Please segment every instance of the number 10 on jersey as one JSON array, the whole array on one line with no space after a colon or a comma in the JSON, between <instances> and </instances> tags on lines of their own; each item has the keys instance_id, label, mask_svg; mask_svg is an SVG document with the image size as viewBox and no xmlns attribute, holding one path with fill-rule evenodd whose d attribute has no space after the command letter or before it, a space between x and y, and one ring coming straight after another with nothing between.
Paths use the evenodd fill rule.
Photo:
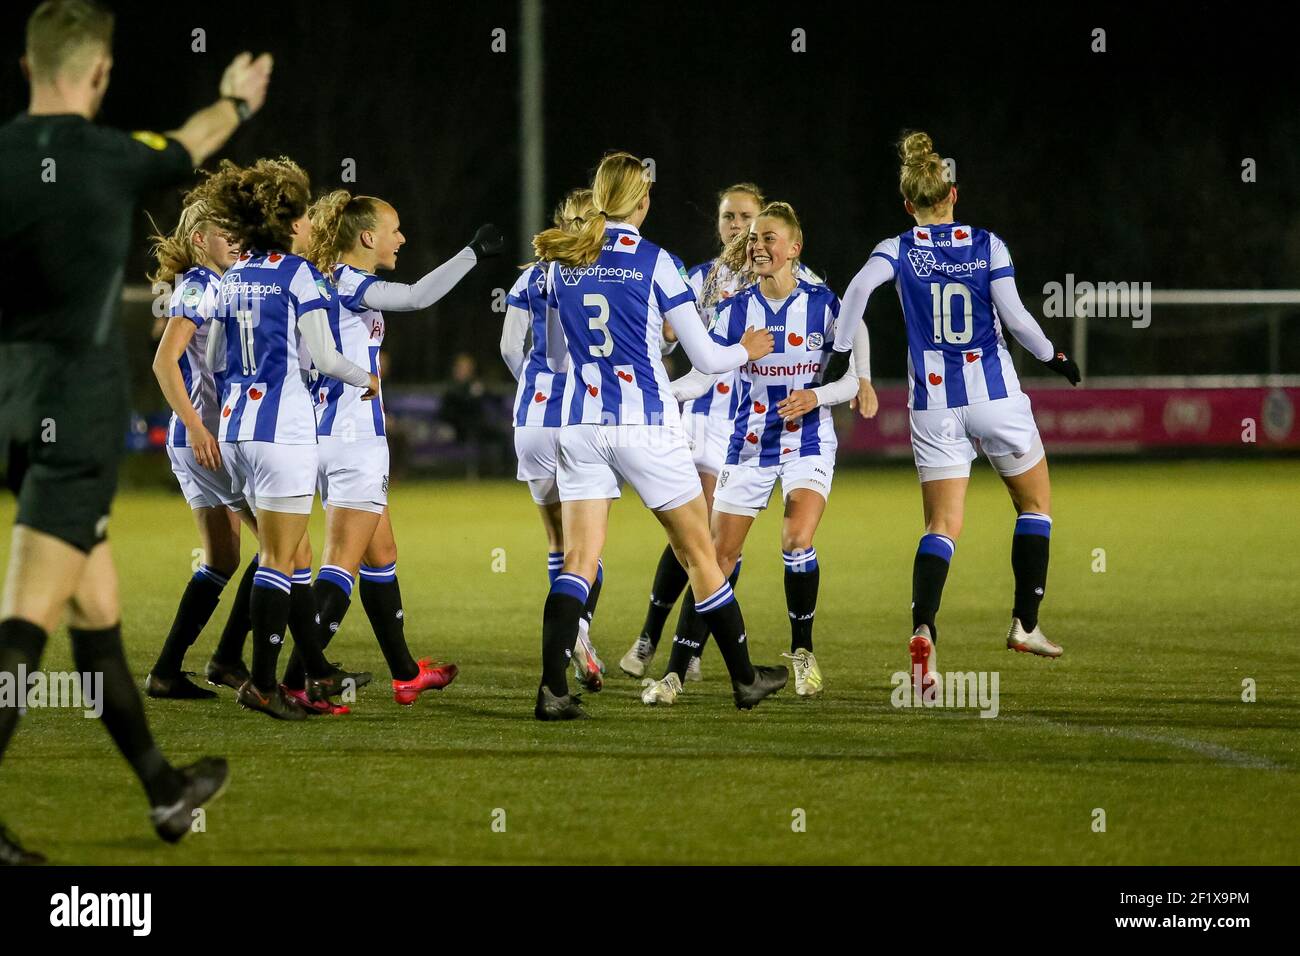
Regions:
<instances>
[{"instance_id":1,"label":"number 10 on jersey","mask_svg":"<svg viewBox=\"0 0 1300 956\"><path fill-rule=\"evenodd\" d=\"M932 292L933 314L933 340L935 344L944 344L963 345L970 342L973 337L970 290L960 283L932 283L930 287ZM955 298L962 299L963 328L960 332L953 329L952 304Z\"/></svg>"}]
</instances>

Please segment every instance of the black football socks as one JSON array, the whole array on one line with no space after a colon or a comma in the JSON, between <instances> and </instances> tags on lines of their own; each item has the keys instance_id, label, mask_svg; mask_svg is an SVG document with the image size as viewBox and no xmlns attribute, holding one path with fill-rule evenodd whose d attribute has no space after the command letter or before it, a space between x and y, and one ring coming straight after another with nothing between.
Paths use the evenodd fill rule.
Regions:
<instances>
[{"instance_id":1,"label":"black football socks","mask_svg":"<svg viewBox=\"0 0 1300 956\"><path fill-rule=\"evenodd\" d=\"M653 647L657 647L661 639L664 626L676 602L689 582L688 574L678 561L671 546L666 546L659 560L652 585L645 621L640 635L648 639Z\"/></svg>"},{"instance_id":2,"label":"black football socks","mask_svg":"<svg viewBox=\"0 0 1300 956\"><path fill-rule=\"evenodd\" d=\"M409 650L404 634L404 612L396 570L396 561L381 567L373 567L363 564L360 568L360 597L393 679L403 681L411 680L418 676L419 669Z\"/></svg>"},{"instance_id":3,"label":"black football socks","mask_svg":"<svg viewBox=\"0 0 1300 956\"><path fill-rule=\"evenodd\" d=\"M913 630L923 624L929 628L931 639L937 642L935 619L941 603L942 593L955 547L954 542L946 536L937 534L926 534L920 540L914 562L912 597Z\"/></svg>"},{"instance_id":4,"label":"black football socks","mask_svg":"<svg viewBox=\"0 0 1300 956\"><path fill-rule=\"evenodd\" d=\"M785 567L784 579L787 608L791 626L791 653L800 649L813 650L812 631L819 586L819 566L815 549L809 548L782 553Z\"/></svg>"},{"instance_id":5,"label":"black football socks","mask_svg":"<svg viewBox=\"0 0 1300 956\"><path fill-rule=\"evenodd\" d=\"M16 728L21 708L25 706L27 685L25 674L38 668L47 639L47 633L33 622L18 618L9 618L0 623L0 674L8 674L16 691L13 699L0 703L0 761Z\"/></svg>"},{"instance_id":6,"label":"black football socks","mask_svg":"<svg viewBox=\"0 0 1300 956\"><path fill-rule=\"evenodd\" d=\"M1026 512L1019 515L1015 523L1011 556L1011 560L1015 581L1013 616L1019 619L1025 631L1030 632L1037 628L1039 607L1044 595L1049 561L1049 546L1052 520L1049 516L1039 513Z\"/></svg>"},{"instance_id":7,"label":"black football socks","mask_svg":"<svg viewBox=\"0 0 1300 956\"><path fill-rule=\"evenodd\" d=\"M174 678L180 675L184 657L210 619L219 602L221 594L229 579L203 563L195 572L184 591L170 630L151 672L155 676L161 678Z\"/></svg>"},{"instance_id":8,"label":"black football socks","mask_svg":"<svg viewBox=\"0 0 1300 956\"><path fill-rule=\"evenodd\" d=\"M568 693L567 674L578 633L579 621L588 600L590 587L585 579L576 574L564 572L557 575L549 593L544 607L542 637L542 682L553 695L561 698Z\"/></svg>"},{"instance_id":9,"label":"black football socks","mask_svg":"<svg viewBox=\"0 0 1300 956\"><path fill-rule=\"evenodd\" d=\"M336 634L349 607L354 578L344 569L334 565L323 565L318 572L312 589L318 623L316 628L317 642L323 653ZM283 682L291 690L304 690L306 673L296 646L286 670Z\"/></svg>"},{"instance_id":10,"label":"black football socks","mask_svg":"<svg viewBox=\"0 0 1300 956\"><path fill-rule=\"evenodd\" d=\"M212 659L224 665L234 665L240 663L243 653L243 647L251 628L251 614L250 605L254 578L259 567L258 558L255 554L247 567L240 581L224 628Z\"/></svg>"},{"instance_id":11,"label":"black football socks","mask_svg":"<svg viewBox=\"0 0 1300 956\"><path fill-rule=\"evenodd\" d=\"M288 575L270 568L259 567L255 574L250 600L250 612L253 636L251 678L254 686L265 692L276 687L276 663L285 639L290 614L292 581Z\"/></svg>"}]
</instances>

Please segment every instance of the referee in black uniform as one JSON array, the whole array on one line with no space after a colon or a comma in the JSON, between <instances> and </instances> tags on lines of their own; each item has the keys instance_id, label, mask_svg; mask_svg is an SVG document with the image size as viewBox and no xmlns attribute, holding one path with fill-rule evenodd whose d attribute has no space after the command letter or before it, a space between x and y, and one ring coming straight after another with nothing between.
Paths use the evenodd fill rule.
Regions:
<instances>
[{"instance_id":1,"label":"referee in black uniform","mask_svg":"<svg viewBox=\"0 0 1300 956\"><path fill-rule=\"evenodd\" d=\"M270 57L237 56L222 77L219 101L194 114L175 132L128 134L93 124L110 79L113 15L93 0L45 0L28 20L22 69L31 87L30 108L0 127L0 466L19 502L0 607L0 672L36 671L48 636L67 615L76 671L102 675L102 722L139 777L150 801L153 825L164 840L177 841L189 830L193 809L218 794L228 774L225 760L206 757L183 769L171 766L154 743L122 650L116 573L105 534L127 422L127 364L117 316L133 214L140 194L151 188L182 183L264 102L271 67ZM43 862L0 826L0 864ZM0 704L0 759L15 730L19 707Z\"/></svg>"}]
</instances>

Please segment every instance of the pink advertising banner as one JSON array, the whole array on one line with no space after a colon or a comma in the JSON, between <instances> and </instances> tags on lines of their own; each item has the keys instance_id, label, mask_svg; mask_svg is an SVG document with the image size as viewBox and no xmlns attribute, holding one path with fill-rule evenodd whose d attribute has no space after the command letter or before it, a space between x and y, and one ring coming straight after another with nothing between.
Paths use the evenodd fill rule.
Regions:
<instances>
[{"instance_id":1,"label":"pink advertising banner","mask_svg":"<svg viewBox=\"0 0 1300 956\"><path fill-rule=\"evenodd\" d=\"M1203 448L1212 447L1300 449L1300 429L1295 411L1300 398L1300 388L1258 388L1148 388L1028 389L1039 430L1049 450L1085 452L1119 452L1144 448ZM844 451L910 454L906 388L900 386L879 388L881 410L873 421L863 420L854 413L852 432L840 445Z\"/></svg>"}]
</instances>

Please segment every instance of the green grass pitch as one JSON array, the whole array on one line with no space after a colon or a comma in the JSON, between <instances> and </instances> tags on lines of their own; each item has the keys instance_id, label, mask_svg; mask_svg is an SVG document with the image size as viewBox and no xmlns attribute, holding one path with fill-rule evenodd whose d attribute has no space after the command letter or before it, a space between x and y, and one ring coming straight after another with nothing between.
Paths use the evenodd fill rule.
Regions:
<instances>
[{"instance_id":1,"label":"green grass pitch","mask_svg":"<svg viewBox=\"0 0 1300 956\"><path fill-rule=\"evenodd\" d=\"M142 794L101 728L75 711L34 710L25 717L0 773L0 814L28 845L63 863L880 863L1294 864L1300 857L1300 646L1297 642L1297 465L1276 461L1063 464L1053 467L1055 525L1044 628L1066 651L1055 663L1007 651L1012 513L1002 486L987 468L977 469L940 619L941 668L999 673L1000 713L985 720L974 710L908 710L891 706L891 674L906 669L911 563L920 527L919 493L910 468L842 469L816 543L823 569L815 642L828 687L823 699L799 701L791 688L747 714L735 711L716 648L704 656L705 678L669 709L646 709L616 665L638 630L663 533L631 493L614 508L605 559L606 581L593 635L610 671L604 693L586 696L592 721L544 726L531 718L546 581L542 532L525 488L514 482L397 484L392 502L412 650L459 661L463 672L452 688L401 709L391 701L382 660L357 600L334 647L347 664L376 672L350 716L285 725L239 709L228 691L213 703L146 702L163 750L176 759L225 754L233 765L229 790L207 812L206 829L169 848L152 837ZM142 680L173 613L197 544L183 501L159 490L121 495L111 528L124 596L124 628L134 673ZM739 588L755 660L772 663L788 645L776 509L756 522ZM186 663L201 670L231 597L227 597ZM44 669L70 668L67 641L52 640ZM1242 701L1245 679L1256 682L1256 702ZM0 518L8 527L14 502L4 498Z\"/></svg>"}]
</instances>

